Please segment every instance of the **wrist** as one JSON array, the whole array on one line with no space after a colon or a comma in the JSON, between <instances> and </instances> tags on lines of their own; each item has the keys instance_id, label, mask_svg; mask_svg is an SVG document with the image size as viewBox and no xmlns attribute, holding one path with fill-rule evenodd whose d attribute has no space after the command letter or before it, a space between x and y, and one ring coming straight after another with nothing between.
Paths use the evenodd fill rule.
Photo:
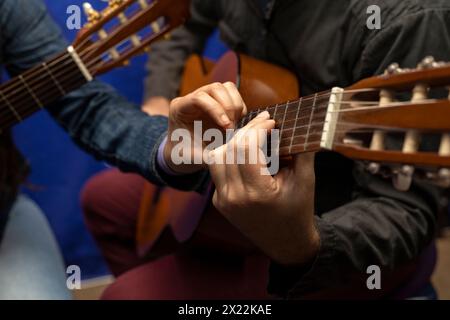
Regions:
<instances>
[{"instance_id":1,"label":"wrist","mask_svg":"<svg viewBox=\"0 0 450 320\"><path fill-rule=\"evenodd\" d=\"M172 154L174 147L173 143L170 140L170 133L166 141L164 147L163 153L164 161L169 170L175 175L187 175L196 173L204 169L201 165L185 163L176 164L173 160L173 154Z\"/></svg>"},{"instance_id":2,"label":"wrist","mask_svg":"<svg viewBox=\"0 0 450 320\"><path fill-rule=\"evenodd\" d=\"M292 245L290 249L281 250L282 253L274 257L275 262L281 265L288 267L294 267L306 265L314 261L318 254L321 246L321 241L319 232L313 224L311 231L306 234L302 238L295 241L291 241Z\"/></svg>"},{"instance_id":3,"label":"wrist","mask_svg":"<svg viewBox=\"0 0 450 320\"><path fill-rule=\"evenodd\" d=\"M142 110L151 116L164 116L168 117L169 113L170 102L167 98L163 97L153 97L146 101L144 105L142 106Z\"/></svg>"}]
</instances>

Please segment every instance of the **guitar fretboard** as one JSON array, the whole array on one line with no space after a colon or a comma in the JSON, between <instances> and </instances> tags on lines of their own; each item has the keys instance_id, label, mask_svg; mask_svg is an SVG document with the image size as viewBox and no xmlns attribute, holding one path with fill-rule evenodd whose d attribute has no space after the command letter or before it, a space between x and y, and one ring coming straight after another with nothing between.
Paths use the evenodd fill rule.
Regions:
<instances>
[{"instance_id":1,"label":"guitar fretboard","mask_svg":"<svg viewBox=\"0 0 450 320\"><path fill-rule=\"evenodd\" d=\"M245 126L259 114L264 111L268 111L272 119L276 120L276 128L280 130L280 147L279 152L281 157L299 153L319 151L320 147L329 100L331 95L331 90L313 95L304 97L298 100L286 103L259 109L252 111L241 120L238 127L241 128Z\"/></svg>"},{"instance_id":2,"label":"guitar fretboard","mask_svg":"<svg viewBox=\"0 0 450 320\"><path fill-rule=\"evenodd\" d=\"M53 103L71 91L85 84L87 81L76 64L68 53L63 53L51 60L35 67L16 77L7 82L0 87L0 128L1 132L22 121L34 113Z\"/></svg>"}]
</instances>

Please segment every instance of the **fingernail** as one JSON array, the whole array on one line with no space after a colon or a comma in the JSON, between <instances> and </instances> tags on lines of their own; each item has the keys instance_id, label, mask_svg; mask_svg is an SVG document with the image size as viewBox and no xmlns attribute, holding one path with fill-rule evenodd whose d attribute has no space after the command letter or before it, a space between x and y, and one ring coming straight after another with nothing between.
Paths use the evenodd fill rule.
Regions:
<instances>
[{"instance_id":1,"label":"fingernail","mask_svg":"<svg viewBox=\"0 0 450 320\"><path fill-rule=\"evenodd\" d=\"M256 117L259 118L265 118L269 119L270 117L270 116L269 112L265 111L261 113Z\"/></svg>"}]
</instances>

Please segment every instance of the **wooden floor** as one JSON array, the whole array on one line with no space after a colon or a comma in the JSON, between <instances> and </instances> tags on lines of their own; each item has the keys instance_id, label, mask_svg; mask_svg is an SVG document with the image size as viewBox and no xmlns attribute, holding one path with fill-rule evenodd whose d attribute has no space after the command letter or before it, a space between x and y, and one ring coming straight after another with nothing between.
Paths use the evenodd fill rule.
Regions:
<instances>
[{"instance_id":1,"label":"wooden floor","mask_svg":"<svg viewBox=\"0 0 450 320\"><path fill-rule=\"evenodd\" d=\"M450 300L450 229L444 237L437 242L438 252L438 264L433 277L433 283L438 293L440 299L445 300ZM95 279L83 283L83 289L74 292L74 298L80 300L95 300L99 298L104 290L113 280L111 277L105 277L103 278Z\"/></svg>"}]
</instances>

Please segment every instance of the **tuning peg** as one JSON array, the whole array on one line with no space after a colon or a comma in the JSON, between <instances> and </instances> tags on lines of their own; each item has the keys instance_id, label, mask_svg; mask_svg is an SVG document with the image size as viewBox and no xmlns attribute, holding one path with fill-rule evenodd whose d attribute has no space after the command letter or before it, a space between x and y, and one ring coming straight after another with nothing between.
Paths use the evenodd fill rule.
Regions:
<instances>
[{"instance_id":1,"label":"tuning peg","mask_svg":"<svg viewBox=\"0 0 450 320\"><path fill-rule=\"evenodd\" d=\"M393 179L393 184L396 189L400 191L408 191L411 186L414 173L414 167L407 165L406 166L402 166L399 170L395 170L394 172Z\"/></svg>"},{"instance_id":2,"label":"tuning peg","mask_svg":"<svg viewBox=\"0 0 450 320\"><path fill-rule=\"evenodd\" d=\"M417 68L420 70L423 69L429 69L434 67L436 63L435 58L431 56L427 56L419 63Z\"/></svg>"},{"instance_id":3,"label":"tuning peg","mask_svg":"<svg viewBox=\"0 0 450 320\"><path fill-rule=\"evenodd\" d=\"M146 0L138 0L138 2L141 7L142 8L144 9L148 7L148 4Z\"/></svg>"},{"instance_id":4,"label":"tuning peg","mask_svg":"<svg viewBox=\"0 0 450 320\"><path fill-rule=\"evenodd\" d=\"M124 0L109 0L109 6L111 9L115 9L116 8L124 3Z\"/></svg>"},{"instance_id":5,"label":"tuning peg","mask_svg":"<svg viewBox=\"0 0 450 320\"><path fill-rule=\"evenodd\" d=\"M366 170L370 173L374 175L379 173L381 168L380 164L378 163L372 162L367 165Z\"/></svg>"},{"instance_id":6,"label":"tuning peg","mask_svg":"<svg viewBox=\"0 0 450 320\"><path fill-rule=\"evenodd\" d=\"M450 169L446 168L442 168L444 169L440 169L438 175L439 181L439 185L444 188L449 188L450 186Z\"/></svg>"},{"instance_id":7,"label":"tuning peg","mask_svg":"<svg viewBox=\"0 0 450 320\"><path fill-rule=\"evenodd\" d=\"M400 67L398 63L391 63L393 64L389 65L385 72L387 74L391 74L391 75L393 74L400 73L402 69Z\"/></svg>"},{"instance_id":8,"label":"tuning peg","mask_svg":"<svg viewBox=\"0 0 450 320\"><path fill-rule=\"evenodd\" d=\"M95 10L90 3L86 2L84 3L83 4L83 8L87 18L90 23L93 23L101 19L101 13Z\"/></svg>"}]
</instances>

